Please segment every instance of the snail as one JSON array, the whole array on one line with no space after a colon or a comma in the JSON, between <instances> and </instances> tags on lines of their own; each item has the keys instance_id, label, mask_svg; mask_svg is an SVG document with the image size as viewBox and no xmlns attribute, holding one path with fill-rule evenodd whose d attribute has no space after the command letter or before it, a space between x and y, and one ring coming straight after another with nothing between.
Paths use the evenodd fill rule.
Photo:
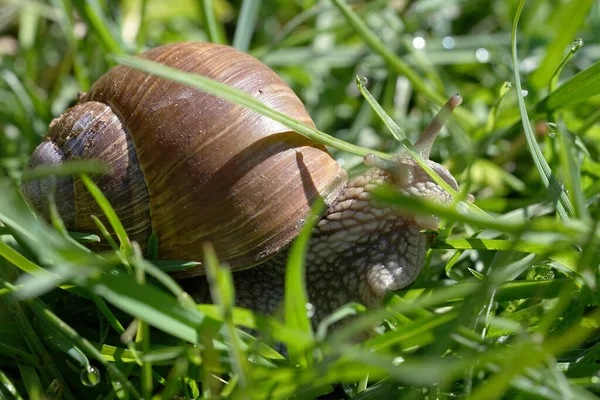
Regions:
<instances>
[{"instance_id":1,"label":"snail","mask_svg":"<svg viewBox=\"0 0 600 400\"><path fill-rule=\"evenodd\" d=\"M307 290L317 320L351 300L373 307L380 304L387 290L400 289L413 282L423 266L428 237L422 230L437 230L439 223L435 217L414 215L372 200L371 190L381 183L390 183L402 193L446 204L453 199L407 154L400 154L387 161L368 154L364 161L371 168L352 180L324 147L259 114L200 91L124 66L116 66L101 77L76 105L51 122L48 134L31 156L27 168L74 159L93 159L109 163L110 172L94 179L114 207L130 238L144 247L152 230L158 235L159 259L202 260L202 243L211 242L220 260L233 269L237 305L273 314L283 297L286 254L291 241L298 235L314 201L321 196L327 207L314 228L306 258ZM208 43L177 43L148 50L141 57L217 80L252 95L270 107L313 127L313 122L298 97L276 73L256 59L231 47ZM23 183L20 190L29 204L48 220L49 216L48 195L53 189L59 211L68 229L86 232L97 231L90 216L103 214L79 179L61 177L54 186L42 179ZM445 120L462 99L453 95L414 145L427 160L432 142ZM458 189L457 182L443 166L428 159L429 166L453 188ZM204 274L200 266L177 277L187 277ZM198 286L198 293L206 292L205 280L187 280Z\"/></svg>"}]
</instances>

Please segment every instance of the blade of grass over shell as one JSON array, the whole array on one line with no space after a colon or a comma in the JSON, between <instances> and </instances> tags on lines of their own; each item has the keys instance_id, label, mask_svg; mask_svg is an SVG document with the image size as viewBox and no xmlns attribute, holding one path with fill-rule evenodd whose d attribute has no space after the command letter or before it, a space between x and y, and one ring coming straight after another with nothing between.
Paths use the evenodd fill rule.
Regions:
<instances>
[{"instance_id":1,"label":"blade of grass over shell","mask_svg":"<svg viewBox=\"0 0 600 400\"><path fill-rule=\"evenodd\" d=\"M69 231L68 234L75 240L80 243L98 243L100 242L100 238L98 235L94 234L79 232Z\"/></svg>"},{"instance_id":2,"label":"blade of grass over shell","mask_svg":"<svg viewBox=\"0 0 600 400\"><path fill-rule=\"evenodd\" d=\"M389 159L390 155L351 144L335 138L325 133L314 129L284 114L270 108L254 97L227 85L199 75L188 73L147 60L131 56L115 55L115 59L118 63L192 87L196 88L241 106L246 107L258 113L277 121L300 134L318 142L362 157L369 153L373 153L382 158Z\"/></svg>"},{"instance_id":3,"label":"blade of grass over shell","mask_svg":"<svg viewBox=\"0 0 600 400\"><path fill-rule=\"evenodd\" d=\"M431 101L441 106L445 104L446 100L444 96L430 89L425 82L412 68L399 57L386 47L344 0L332 0L350 24L369 47L383 58L390 68L400 75L405 76L415 88L416 91L422 94ZM465 128L472 128L475 124L476 118L467 110L462 108L455 111L456 117Z\"/></svg>"},{"instance_id":4,"label":"blade of grass over shell","mask_svg":"<svg viewBox=\"0 0 600 400\"><path fill-rule=\"evenodd\" d=\"M232 45L239 50L246 52L249 49L262 1L263 0L243 0L235 31Z\"/></svg>"},{"instance_id":5,"label":"blade of grass over shell","mask_svg":"<svg viewBox=\"0 0 600 400\"><path fill-rule=\"evenodd\" d=\"M98 230L102 236L110 246L113 250L117 251L119 250L119 246L113 238L106 226L98 217L94 215L90 215L91 220L92 219L96 226Z\"/></svg>"},{"instance_id":6,"label":"blade of grass over shell","mask_svg":"<svg viewBox=\"0 0 600 400\"><path fill-rule=\"evenodd\" d=\"M164 286L167 289L179 300L187 303L188 306L192 307L196 306L195 302L186 294L174 278L152 263L144 259L138 255L132 255L129 259L129 263L140 268L144 269L145 273L151 276Z\"/></svg>"},{"instance_id":7,"label":"blade of grass over shell","mask_svg":"<svg viewBox=\"0 0 600 400\"><path fill-rule=\"evenodd\" d=\"M157 260L152 263L165 272L174 272L183 270L191 268L199 267L203 266L201 262L185 260Z\"/></svg>"},{"instance_id":8,"label":"blade of grass over shell","mask_svg":"<svg viewBox=\"0 0 600 400\"><path fill-rule=\"evenodd\" d=\"M101 208L112 227L120 242L121 247L126 255L132 254L133 250L125 229L118 217L114 209L100 189L98 187L87 175L83 174L80 177L87 189Z\"/></svg>"},{"instance_id":9,"label":"blade of grass over shell","mask_svg":"<svg viewBox=\"0 0 600 400\"><path fill-rule=\"evenodd\" d=\"M306 272L305 263L312 230L315 225L325 206L323 199L319 198L313 205L310 213L299 235L294 241L290 249L286 266L284 301L285 301L285 323L289 328L303 332L309 337L313 338L313 333L309 313L313 311L308 309L310 303L308 297L306 286ZM305 347L301 347L299 343L289 343L288 348L289 358L292 365L298 365L305 367L312 365L313 361L311 354L307 352Z\"/></svg>"},{"instance_id":10,"label":"blade of grass over shell","mask_svg":"<svg viewBox=\"0 0 600 400\"><path fill-rule=\"evenodd\" d=\"M458 198L459 194L443 179L436 174L420 153L407 138L403 131L383 109L365 86L362 79L357 76L356 83L362 95L388 128L392 134L403 146L406 150L415 160L428 174L431 178L454 198ZM476 215L483 217L490 217L485 212L470 202L464 202L465 206Z\"/></svg>"},{"instance_id":11,"label":"blade of grass over shell","mask_svg":"<svg viewBox=\"0 0 600 400\"><path fill-rule=\"evenodd\" d=\"M538 145L534 134L532 130L523 96L519 71L519 62L517 56L517 29L520 16L525 0L520 0L517 9L513 23L511 41L511 50L514 76L517 96L522 123L529 150L535 165L541 177L544 184L554 198L555 195L557 199L556 207L560 217L564 220L569 219L574 213L573 207L568 197L560 185L543 155Z\"/></svg>"},{"instance_id":12,"label":"blade of grass over shell","mask_svg":"<svg viewBox=\"0 0 600 400\"><path fill-rule=\"evenodd\" d=\"M199 0L201 11L202 9L202 21L209 39L212 43L226 44L227 42L224 36L224 29L217 20L214 10L214 0Z\"/></svg>"}]
</instances>

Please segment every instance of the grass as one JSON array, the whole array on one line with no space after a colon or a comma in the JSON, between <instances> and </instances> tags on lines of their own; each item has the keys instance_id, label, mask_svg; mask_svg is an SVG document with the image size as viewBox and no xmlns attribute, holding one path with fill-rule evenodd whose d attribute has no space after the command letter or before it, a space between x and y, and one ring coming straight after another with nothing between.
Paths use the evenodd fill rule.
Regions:
<instances>
[{"instance_id":1,"label":"grass","mask_svg":"<svg viewBox=\"0 0 600 400\"><path fill-rule=\"evenodd\" d=\"M600 79L600 6L591 0L459 2L328 1L205 1L81 0L22 1L0 0L0 367L0 399L165 398L343 398L592 399L600 393L599 229ZM145 255L129 240L111 206L87 175L100 171L98 165L76 163L57 169L36 170L36 176L80 174L109 219L95 236L66 231L57 215L48 223L34 217L17 191L20 180L35 178L22 173L29 156L44 134L51 119L76 102L78 91L86 91L101 74L118 63L143 68L244 104L326 144L350 174L362 168L360 156L372 150L382 156L413 147L394 138L403 130L412 142L449 95L458 91L465 100L434 146L432 158L443 162L459 181L463 195L473 193L475 205L437 206L397 196L383 188L377 193L382 201L439 215L444 222L428 253L426 267L414 285L387 295L385 307L369 310L359 304L348 304L328 317L313 331L305 313L303 264L308 228L296 243L288 263L284 319L257 314L234 306L230 271L218 263L218 255L207 249L205 261L215 304L196 304L165 271L183 267L154 260L156 242ZM184 40L208 40L229 43L254 55L273 67L301 97L320 130L316 132L249 99L198 77L192 77L129 57L155 45ZM81 243L106 241L109 231L118 234L111 251L92 252ZM358 344L355 335L376 326L376 333ZM278 341L290 349L285 357L269 346ZM329 327L347 315L354 319L338 330ZM414 46L416 36L426 40L423 50Z\"/></svg>"}]
</instances>

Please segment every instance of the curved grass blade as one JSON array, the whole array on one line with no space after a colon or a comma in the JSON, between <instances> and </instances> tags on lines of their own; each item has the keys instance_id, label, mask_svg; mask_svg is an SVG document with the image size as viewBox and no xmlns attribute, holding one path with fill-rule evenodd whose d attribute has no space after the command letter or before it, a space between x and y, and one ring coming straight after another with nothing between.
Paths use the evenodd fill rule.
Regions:
<instances>
[{"instance_id":1,"label":"curved grass blade","mask_svg":"<svg viewBox=\"0 0 600 400\"><path fill-rule=\"evenodd\" d=\"M518 23L522 9L524 4L524 0L520 0L513 23L511 42L511 50L514 76L517 96L522 123L530 153L544 184L549 191L551 195L557 199L556 207L560 217L564 220L568 219L574 215L574 210L568 197L557 180L544 157L538 145L534 134L532 130L523 96L519 72L519 62L517 56L517 46L516 39Z\"/></svg>"},{"instance_id":2,"label":"curved grass blade","mask_svg":"<svg viewBox=\"0 0 600 400\"><path fill-rule=\"evenodd\" d=\"M74 0L74 3L81 16L86 20L98 37L100 42L109 53L121 54L125 53L123 46L120 42L115 39L120 36L116 34L117 30L106 17L98 0Z\"/></svg>"},{"instance_id":3,"label":"curved grass blade","mask_svg":"<svg viewBox=\"0 0 600 400\"><path fill-rule=\"evenodd\" d=\"M94 293L104 298L107 302L163 331L192 343L199 343L200 332L204 324L209 322L207 316L195 309L179 302L173 297L153 286L148 284L142 285L135 281L131 276L124 274L117 276L110 274L104 274L87 283L87 288Z\"/></svg>"},{"instance_id":4,"label":"curved grass blade","mask_svg":"<svg viewBox=\"0 0 600 400\"><path fill-rule=\"evenodd\" d=\"M111 225L120 242L121 247L126 255L132 254L133 250L125 229L118 217L114 209L98 187L87 175L83 174L81 178L84 184L90 193L94 198L104 213Z\"/></svg>"},{"instance_id":5,"label":"curved grass blade","mask_svg":"<svg viewBox=\"0 0 600 400\"><path fill-rule=\"evenodd\" d=\"M239 384L242 390L252 385L252 380L248 363L247 362L247 357L244 353L241 346L241 340L236 331L232 316L235 299L235 291L230 270L222 267L220 265L213 247L206 242L203 247L205 269L210 288L212 298L215 305L217 306L224 321L224 335L227 340L228 348L228 352L231 358L233 372L236 374Z\"/></svg>"},{"instance_id":6,"label":"curved grass blade","mask_svg":"<svg viewBox=\"0 0 600 400\"><path fill-rule=\"evenodd\" d=\"M600 61L597 62L570 78L537 105L535 109L538 112L551 111L556 110L561 108L572 107L585 101L591 97L600 94Z\"/></svg>"},{"instance_id":7,"label":"curved grass blade","mask_svg":"<svg viewBox=\"0 0 600 400\"><path fill-rule=\"evenodd\" d=\"M363 80L356 76L356 83L361 93L390 131L395 138L401 143L406 150L414 159L428 174L436 183L445 190L456 200L460 195L443 179L436 174L426 161L421 154L408 139L403 131L383 109L365 86ZM476 215L483 217L491 218L488 214L470 202L462 202L468 209Z\"/></svg>"},{"instance_id":8,"label":"curved grass blade","mask_svg":"<svg viewBox=\"0 0 600 400\"><path fill-rule=\"evenodd\" d=\"M233 41L233 46L239 50L246 52L249 48L252 37L257 20L262 1L263 0L243 0L239 17L237 23Z\"/></svg>"},{"instance_id":9,"label":"curved grass blade","mask_svg":"<svg viewBox=\"0 0 600 400\"><path fill-rule=\"evenodd\" d=\"M576 36L577 32L585 22L589 15L589 10L595 2L594 0L567 0L557 4L551 8L552 13L546 22L552 27L552 42L546 46L546 53L537 70L531 74L530 80L532 84L539 88L549 85L556 70L560 64L564 54L564 50Z\"/></svg>"},{"instance_id":10,"label":"curved grass blade","mask_svg":"<svg viewBox=\"0 0 600 400\"><path fill-rule=\"evenodd\" d=\"M214 4L213 0L200 0L201 5L203 24L205 28L206 33L210 41L214 43L226 44L227 42L224 36L224 30L217 20L214 11Z\"/></svg>"},{"instance_id":11,"label":"curved grass blade","mask_svg":"<svg viewBox=\"0 0 600 400\"><path fill-rule=\"evenodd\" d=\"M570 50L564 57L559 64L551 78L549 86L549 92L552 93L556 88L561 73L564 67L568 62L574 55L583 45L583 40L580 38L574 40L572 46Z\"/></svg>"},{"instance_id":12,"label":"curved grass blade","mask_svg":"<svg viewBox=\"0 0 600 400\"><path fill-rule=\"evenodd\" d=\"M299 235L294 241L290 249L286 266L285 285L285 320L286 324L289 328L305 333L308 337L313 338L313 333L311 323L309 316L309 301L306 288L305 261L312 230L325 206L323 199L319 198L312 207L311 212ZM310 353L306 352L306 347L300 346L298 343L294 342L288 345L288 351L291 364L306 367L311 365L313 361Z\"/></svg>"},{"instance_id":13,"label":"curved grass blade","mask_svg":"<svg viewBox=\"0 0 600 400\"><path fill-rule=\"evenodd\" d=\"M134 386L120 370L113 363L109 363L96 348L86 339L52 312L44 303L39 300L33 300L31 303L31 309L39 318L60 332L63 336L67 340L91 357L98 361L112 373L134 398L141 399L140 394Z\"/></svg>"}]
</instances>

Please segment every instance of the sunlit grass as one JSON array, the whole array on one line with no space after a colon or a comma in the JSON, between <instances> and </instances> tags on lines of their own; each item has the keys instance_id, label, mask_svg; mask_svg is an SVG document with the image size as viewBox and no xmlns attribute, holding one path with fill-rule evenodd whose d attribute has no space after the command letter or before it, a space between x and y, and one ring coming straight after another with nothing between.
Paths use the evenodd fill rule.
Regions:
<instances>
[{"instance_id":1,"label":"sunlit grass","mask_svg":"<svg viewBox=\"0 0 600 400\"><path fill-rule=\"evenodd\" d=\"M314 398L325 394L335 398L511 398L586 399L598 395L598 328L600 321L598 286L600 232L598 225L600 130L600 68L597 33L600 28L600 8L593 0L555 2L494 1L487 3L415 1L405 7L384 1L362 2L197 1L176 0L166 10L161 2L129 0L117 2L67 0L47 2L6 1L0 4L0 196L0 399L164 398ZM370 311L360 304L347 304L313 328L306 313L303 257L310 226L290 250L282 318L261 315L234 306L231 273L208 246L204 262L211 282L213 304L199 304L166 272L197 265L192 261L154 261L158 242L154 236L145 255L129 239L113 209L90 178L103 166L77 163L21 174L28 158L51 122L103 73L118 62L166 76L247 106L327 145L352 174L361 169L360 157L371 151L383 156L407 149L419 157L402 135L397 139L400 126L411 142L450 95L459 92L465 100L434 146L432 157L450 168L463 190L457 197L475 194L474 206L462 201L449 208L401 197L383 187L376 192L380 201L443 218L442 230L432 239L425 269L413 286L387 296L385 306ZM244 96L206 80L136 59L130 55L160 44L187 40L209 40L232 44L271 64L301 97L320 130L315 131ZM18 193L19 181L52 174L80 176L103 210L96 236L66 231L57 214L48 224L33 215ZM81 243L108 242L107 250L93 252ZM416 35L427 41L424 50L412 46ZM332 328L341 318L352 319L338 329ZM356 85L356 76L367 77L369 83ZM585 45L570 51L579 37ZM488 59L476 58L483 48Z\"/></svg>"}]
</instances>

